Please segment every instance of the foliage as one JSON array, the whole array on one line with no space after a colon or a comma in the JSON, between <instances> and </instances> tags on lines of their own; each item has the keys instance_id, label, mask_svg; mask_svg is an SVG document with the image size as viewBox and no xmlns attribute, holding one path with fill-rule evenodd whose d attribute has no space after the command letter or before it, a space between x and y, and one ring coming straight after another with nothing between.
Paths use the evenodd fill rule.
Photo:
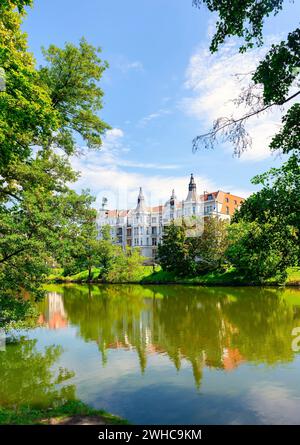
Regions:
<instances>
[{"instance_id":1,"label":"foliage","mask_svg":"<svg viewBox=\"0 0 300 445\"><path fill-rule=\"evenodd\" d=\"M102 410L97 410L92 408L78 400L74 400L66 402L62 405L55 407L50 407L42 409L34 408L29 408L25 406L20 406L17 410L2 408L0 408L0 425L10 425L47 424L51 423L56 420L62 423L64 420L73 416L82 416L86 417L90 416L92 417L99 416L99 422L104 420L105 424L120 425L126 425L130 423L126 420Z\"/></svg>"},{"instance_id":2,"label":"foliage","mask_svg":"<svg viewBox=\"0 0 300 445\"><path fill-rule=\"evenodd\" d=\"M265 222L272 217L278 217L287 224L294 226L299 234L300 228L300 198L299 194L300 184L300 166L296 156L292 155L280 168L273 168L263 174L257 175L252 180L253 184L262 186L261 190L253 194L245 200L239 211L237 211L233 217L232 221L237 222L243 220L251 222L252 221Z\"/></svg>"},{"instance_id":3,"label":"foliage","mask_svg":"<svg viewBox=\"0 0 300 445\"><path fill-rule=\"evenodd\" d=\"M203 233L198 237L190 239L191 250L195 259L197 265L196 269L197 273L204 273L221 268L224 262L224 254L227 247L227 230L228 222L219 218L211 217L205 218Z\"/></svg>"},{"instance_id":4,"label":"foliage","mask_svg":"<svg viewBox=\"0 0 300 445\"><path fill-rule=\"evenodd\" d=\"M253 47L253 41L260 45L264 44L262 33L264 18L272 14L276 15L282 8L283 0L274 0L264 1L246 0L241 2L241 0L232 0L228 1L220 0L193 0L193 6L200 7L202 3L206 4L210 12L217 12L219 15L219 19L216 24L216 32L212 40L210 48L211 52L217 51L220 44L224 43L227 36L237 36L245 39L245 43L241 48L241 52Z\"/></svg>"},{"instance_id":5,"label":"foliage","mask_svg":"<svg viewBox=\"0 0 300 445\"><path fill-rule=\"evenodd\" d=\"M40 152L34 160L25 164L19 162L11 163L6 172L10 182L4 181L1 188L0 196L12 196L8 207L6 199L0 206L0 231L2 235L0 239L0 284L2 292L19 294L22 290L33 291L38 289L42 276L46 274L53 258L58 259L64 255L72 241L80 237L86 222L95 216L94 210L90 208L92 198L86 193L79 195L67 188L66 183L76 177L70 166L65 159L51 153Z\"/></svg>"},{"instance_id":6,"label":"foliage","mask_svg":"<svg viewBox=\"0 0 300 445\"><path fill-rule=\"evenodd\" d=\"M214 121L212 129L206 133L196 137L193 142L193 147L195 151L202 143L206 148L214 146L219 135L223 141L234 143L234 153L238 156L251 145L252 140L246 129L245 125L249 119L275 107L279 108L296 98L300 93L299 87L300 39L300 29L298 28L288 34L287 39L277 44L273 44L263 60L259 64L251 76L251 82L248 88L243 91L235 102L238 105L243 105L248 110L240 117L221 117ZM216 24L216 31L210 47L211 52L216 52L220 44L224 42L226 37L237 36L244 39L244 44L239 48L242 52L252 47L255 40L259 45L263 44L262 32L264 19L272 13L277 14L282 8L283 0L260 1L248 0L242 3L238 0L225 1L221 0L193 0L194 5L198 6L202 3L206 4L210 11L219 13L219 19ZM282 118L282 129L273 138L270 144L272 150L281 150L285 153L292 152L298 153L300 138L299 115L299 103L294 103Z\"/></svg>"},{"instance_id":7,"label":"foliage","mask_svg":"<svg viewBox=\"0 0 300 445\"><path fill-rule=\"evenodd\" d=\"M219 268L223 260L224 254L227 244L227 234L226 227L227 223L217 218L212 217L205 220L203 232L199 237L187 237L184 224L179 226L172 223L164 232L162 242L158 248L158 258L163 270L168 272L172 272L177 276L192 276L214 270Z\"/></svg>"},{"instance_id":8,"label":"foliage","mask_svg":"<svg viewBox=\"0 0 300 445\"><path fill-rule=\"evenodd\" d=\"M229 231L231 244L226 255L233 265L248 276L264 279L273 276L280 275L282 279L286 277L286 268L290 266L298 266L300 258L300 244L299 240L300 228L300 199L299 195L300 183L300 168L297 156L293 155L281 168L273 168L267 172L254 178L253 183L262 185L262 189L249 197L235 214Z\"/></svg>"},{"instance_id":9,"label":"foliage","mask_svg":"<svg viewBox=\"0 0 300 445\"><path fill-rule=\"evenodd\" d=\"M189 255L189 247L186 241L186 233L183 225L176 225L172 222L169 226L164 229L162 240L158 247L158 260L163 270L169 272L174 272L176 275L181 276L188 275L192 273Z\"/></svg>"},{"instance_id":10,"label":"foliage","mask_svg":"<svg viewBox=\"0 0 300 445\"><path fill-rule=\"evenodd\" d=\"M85 39L81 39L78 47L69 43L62 49L52 45L47 50L43 48L43 55L48 64L40 68L39 73L42 84L47 87L53 108L58 112L58 132L52 133L47 142L47 146L56 146L63 149L70 154L76 150L75 136L77 132L87 143L89 148L99 148L102 144L101 136L110 126L103 122L97 114L102 107L103 92L97 84L108 64L102 61L98 55L102 49L91 46Z\"/></svg>"},{"instance_id":11,"label":"foliage","mask_svg":"<svg viewBox=\"0 0 300 445\"><path fill-rule=\"evenodd\" d=\"M41 284L43 279L49 272L49 267L65 261L74 250L73 246L77 247L81 263L90 263L90 251L94 249L95 237L90 231L95 224L96 211L91 208L93 200L88 191L78 194L69 188L69 184L76 181L78 174L73 171L67 157L76 151L75 136L85 140L88 146L93 148L101 146L101 136L109 126L101 120L97 113L102 107L103 92L97 83L108 65L99 58L100 49L92 46L82 39L78 46L67 44L61 49L51 45L48 50L43 50L47 65L36 70L34 57L27 51L27 38L20 28L25 6L33 3L28 0L6 1L0 4L0 66L5 77L0 94L0 288L3 305L6 298L13 298L5 307L5 323L9 323L9 310L12 321L17 322L18 316L30 310L29 303L20 306L19 298L32 291L36 297L42 295ZM65 155L59 156L57 148L62 149Z\"/></svg>"},{"instance_id":12,"label":"foliage","mask_svg":"<svg viewBox=\"0 0 300 445\"><path fill-rule=\"evenodd\" d=\"M0 296L0 329L4 329L5 331L9 331L13 329L26 329L34 327L35 328L39 313L36 306L32 300L26 292L24 292L18 297L11 295L8 298L7 294L3 293Z\"/></svg>"},{"instance_id":13,"label":"foliage","mask_svg":"<svg viewBox=\"0 0 300 445\"><path fill-rule=\"evenodd\" d=\"M132 249L128 247L123 251L119 246L114 246L114 254L113 261L111 261L110 268L106 269L106 273L100 273L100 275L104 281L109 282L135 282L142 275L143 269L143 263L145 258L140 255L140 251L137 249Z\"/></svg>"},{"instance_id":14,"label":"foliage","mask_svg":"<svg viewBox=\"0 0 300 445\"><path fill-rule=\"evenodd\" d=\"M274 277L283 283L287 277L286 270L288 266L297 265L299 249L297 236L293 227L282 223L281 218L270 218L268 222L259 224L257 221L249 222L241 222L233 224L229 227L229 246L226 253L228 259L237 269L242 274L254 282L259 281L263 282L268 278Z\"/></svg>"},{"instance_id":15,"label":"foliage","mask_svg":"<svg viewBox=\"0 0 300 445\"><path fill-rule=\"evenodd\" d=\"M31 146L39 141L43 142L51 133L57 129L57 115L51 104L51 99L45 86L41 85L39 74L35 68L35 61L33 57L27 50L26 35L21 31L20 27L23 14L13 9L16 3L23 11L22 4L28 4L32 2L23 2L7 1L0 5L0 67L4 70L5 84L0 93L0 174L5 176L5 169L12 158L25 159L31 154Z\"/></svg>"}]
</instances>

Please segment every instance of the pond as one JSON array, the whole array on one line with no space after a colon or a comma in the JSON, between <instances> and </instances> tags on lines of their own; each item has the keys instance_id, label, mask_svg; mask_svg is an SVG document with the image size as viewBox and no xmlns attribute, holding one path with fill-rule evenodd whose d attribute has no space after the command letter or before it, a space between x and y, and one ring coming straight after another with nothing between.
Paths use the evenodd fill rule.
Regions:
<instances>
[{"instance_id":1,"label":"pond","mask_svg":"<svg viewBox=\"0 0 300 445\"><path fill-rule=\"evenodd\" d=\"M0 353L0 405L5 406L31 405L39 406L76 397L95 408L101 408L126 418L134 424L257 424L300 423L300 343L297 339L295 328L300 327L300 290L295 288L282 289L247 287L228 288L214 287L114 285L102 286L52 285L47 287L48 295L39 305L39 324L36 329L20 333L19 340L7 344L6 350Z\"/></svg>"}]
</instances>

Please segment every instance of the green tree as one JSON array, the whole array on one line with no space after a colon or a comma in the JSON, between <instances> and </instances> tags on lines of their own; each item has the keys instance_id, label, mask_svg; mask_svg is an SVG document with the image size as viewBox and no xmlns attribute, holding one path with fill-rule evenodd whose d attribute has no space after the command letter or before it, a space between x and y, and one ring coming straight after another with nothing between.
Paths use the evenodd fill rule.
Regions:
<instances>
[{"instance_id":1,"label":"green tree","mask_svg":"<svg viewBox=\"0 0 300 445\"><path fill-rule=\"evenodd\" d=\"M38 294L43 277L55 261L64 261L71 252L73 244L80 246L81 255L96 238L86 230L95 219L95 212L91 207L93 199L87 191L79 195L67 186L78 178L78 174L73 171L68 161L68 156L76 151L75 137L84 139L89 147L95 148L101 146L101 136L109 126L100 119L97 113L102 107L103 92L98 82L107 66L99 57L99 50L82 39L78 47L68 43L62 50L52 45L44 53L47 65L36 70L34 57L27 51L27 38L20 28L25 6L32 3L28 0L5 1L0 4L0 66L5 76L4 87L0 92L0 288L3 298L21 296L30 290ZM62 148L66 155L60 157L54 149ZM23 313L20 309L14 313Z\"/></svg>"},{"instance_id":2,"label":"green tree","mask_svg":"<svg viewBox=\"0 0 300 445\"><path fill-rule=\"evenodd\" d=\"M27 42L26 35L20 29L21 22L24 15L24 5L31 4L31 1L7 1L1 2L0 9L0 65L3 77L3 85L0 91L0 175L5 176L6 167L12 158L27 159L31 152L31 146L39 141L43 141L53 132L57 130L57 114L52 106L51 100L46 87L41 84L39 74L35 67L35 61L32 55L27 50ZM19 12L14 7L19 6Z\"/></svg>"},{"instance_id":3,"label":"green tree","mask_svg":"<svg viewBox=\"0 0 300 445\"><path fill-rule=\"evenodd\" d=\"M2 291L12 295L23 291L34 291L38 289L43 276L49 269L52 259L59 259L69 252L69 247L77 240L82 238L87 222L95 217L95 211L90 207L93 199L88 193L78 194L68 188L66 183L77 178L66 159L50 153L42 153L37 156L35 160L26 165L19 162L10 165L7 172L10 179L9 183L3 184L2 191L6 192L12 197L7 207L7 200L0 207L0 268L0 287Z\"/></svg>"},{"instance_id":4,"label":"green tree","mask_svg":"<svg viewBox=\"0 0 300 445\"><path fill-rule=\"evenodd\" d=\"M68 42L63 49L52 45L47 49L43 49L43 54L47 63L45 67L40 67L39 74L42 84L48 89L53 109L57 111L58 117L58 130L50 135L46 142L47 146L56 146L63 149L70 154L76 151L76 134L78 134L86 141L89 148L99 148L102 144L101 136L110 126L101 120L97 113L102 109L103 92L97 83L101 78L104 71L108 66L107 62L103 62L99 56L102 48L96 48L89 44L85 39L81 39L78 47Z\"/></svg>"},{"instance_id":5,"label":"green tree","mask_svg":"<svg viewBox=\"0 0 300 445\"><path fill-rule=\"evenodd\" d=\"M298 264L299 252L299 239L294 227L286 224L280 217L273 217L263 224L256 221L250 222L240 221L242 222L232 224L229 228L229 246L226 252L226 256L231 263L236 267L237 271L245 277L255 282L259 281L263 282L266 279L274 277L282 283L286 278L286 270L288 266L294 266Z\"/></svg>"},{"instance_id":6,"label":"green tree","mask_svg":"<svg viewBox=\"0 0 300 445\"><path fill-rule=\"evenodd\" d=\"M299 265L300 255L300 199L299 195L300 183L300 166L296 155L292 155L280 168L273 168L269 171L252 179L252 183L262 185L261 190L253 194L245 200L240 210L236 212L232 220L232 224L229 229L230 241L230 246L227 252L227 257L242 273L255 278L262 279L277 275L284 279L287 267Z\"/></svg>"},{"instance_id":7,"label":"green tree","mask_svg":"<svg viewBox=\"0 0 300 445\"><path fill-rule=\"evenodd\" d=\"M300 93L299 87L300 41L300 27L288 33L287 39L277 44L273 44L263 60L258 65L256 69L252 74L252 79L248 89L243 90L236 103L242 104L249 110L238 118L232 116L221 117L214 121L212 129L206 133L196 137L192 143L195 150L202 144L206 147L212 147L219 136L223 140L234 144L234 153L239 156L251 143L251 138L244 126L251 117L259 115L265 111L275 108L280 109L284 105L295 99ZM199 8L203 2L210 11L218 13L219 18L216 24L216 31L210 46L210 52L215 53L227 37L238 36L243 42L239 50L243 52L257 44L263 45L263 36L262 32L264 21L268 16L277 14L282 8L283 0L262 1L250 0L245 1L235 0L193 0L193 4ZM281 150L285 153L294 152L299 154L300 138L299 116L300 112L299 103L294 103L282 118L282 128L273 138L270 144L272 150Z\"/></svg>"},{"instance_id":8,"label":"green tree","mask_svg":"<svg viewBox=\"0 0 300 445\"><path fill-rule=\"evenodd\" d=\"M182 225L176 225L172 223L164 229L162 240L158 247L158 260L163 270L173 272L179 276L190 275L193 271L193 266L191 263L189 255L189 244L187 241L185 227Z\"/></svg>"},{"instance_id":9,"label":"green tree","mask_svg":"<svg viewBox=\"0 0 300 445\"><path fill-rule=\"evenodd\" d=\"M113 250L114 254L112 258L111 257L110 267L107 271L105 277L107 281L112 282L129 282L138 280L141 275L142 277L142 266L145 258L141 256L139 249L133 249L128 247L124 250L119 246L113 246Z\"/></svg>"},{"instance_id":10,"label":"green tree","mask_svg":"<svg viewBox=\"0 0 300 445\"><path fill-rule=\"evenodd\" d=\"M190 256L192 256L197 265L196 268L197 273L205 273L213 270L220 269L220 268L224 262L224 255L228 244L227 231L228 221L223 220L215 217L210 217L205 219L203 233L198 237L190 239L191 248L190 249Z\"/></svg>"},{"instance_id":11,"label":"green tree","mask_svg":"<svg viewBox=\"0 0 300 445\"><path fill-rule=\"evenodd\" d=\"M273 168L263 174L257 175L252 179L252 183L261 186L261 190L253 194L245 200L239 211L237 211L233 217L232 221L237 222L243 220L251 222L254 221L261 223L267 222L271 217L278 217L288 225L294 226L297 232L300 233L300 198L299 194L300 186L300 166L296 155L292 155L280 168Z\"/></svg>"}]
</instances>

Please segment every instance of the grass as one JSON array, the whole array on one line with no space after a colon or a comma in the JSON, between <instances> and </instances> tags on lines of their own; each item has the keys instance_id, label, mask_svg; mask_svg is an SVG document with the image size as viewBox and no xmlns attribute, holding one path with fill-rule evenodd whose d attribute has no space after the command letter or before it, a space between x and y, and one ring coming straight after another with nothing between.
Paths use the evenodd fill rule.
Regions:
<instances>
[{"instance_id":1,"label":"grass","mask_svg":"<svg viewBox=\"0 0 300 445\"><path fill-rule=\"evenodd\" d=\"M204 275L200 275L193 277L177 277L174 273L161 270L161 269L152 274L148 276L143 278L141 282L146 284L155 283L175 283L207 285L228 284L236 284L244 282L243 278L237 275L236 271L233 268L223 273L217 272L211 272Z\"/></svg>"},{"instance_id":2,"label":"grass","mask_svg":"<svg viewBox=\"0 0 300 445\"><path fill-rule=\"evenodd\" d=\"M164 271L157 265L154 273L152 266L142 266L132 280L131 278L130 283L150 284L166 284L170 283L204 285L240 285L259 284L257 283L251 283L246 279L238 274L234 268L229 269L224 272L210 272L204 275L200 275L193 277L179 277L171 272ZM65 277L62 275L63 271L59 268L59 273L54 273L48 277L48 280L54 282L76 282L83 283L88 281L88 271L83 271L75 275ZM293 267L287 269L288 276L285 285L300 285L300 267ZM94 267L93 272L93 282L97 282L100 270ZM266 280L265 284L270 285L276 285L278 284L275 278Z\"/></svg>"},{"instance_id":3,"label":"grass","mask_svg":"<svg viewBox=\"0 0 300 445\"><path fill-rule=\"evenodd\" d=\"M52 282L73 282L84 283L88 282L88 270L82 271L76 274L68 276L63 276L63 269L53 269L52 273L47 277L47 281ZM131 283L139 283L142 279L147 277L151 275L153 271L152 266L139 266L132 276L130 280ZM98 279L101 270L100 268L92 268L92 282L102 282Z\"/></svg>"},{"instance_id":4,"label":"grass","mask_svg":"<svg viewBox=\"0 0 300 445\"><path fill-rule=\"evenodd\" d=\"M50 422L50 419L62 420L68 417L75 416L100 416L107 424L124 425L129 423L128 421L117 416L110 414L103 410L98 410L91 408L80 401L74 400L76 401L70 401L61 406L52 408L44 409L25 407L20 407L15 410L3 408L0 407L0 425L10 425L46 424Z\"/></svg>"}]
</instances>

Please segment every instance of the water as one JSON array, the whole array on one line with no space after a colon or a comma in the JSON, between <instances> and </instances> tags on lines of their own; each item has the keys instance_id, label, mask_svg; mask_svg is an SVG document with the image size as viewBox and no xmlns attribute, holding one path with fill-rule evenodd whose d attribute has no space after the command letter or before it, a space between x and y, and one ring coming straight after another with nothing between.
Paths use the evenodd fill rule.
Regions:
<instances>
[{"instance_id":1,"label":"water","mask_svg":"<svg viewBox=\"0 0 300 445\"><path fill-rule=\"evenodd\" d=\"M178 286L162 286L114 285L104 286L50 285L47 298L39 305L40 313L39 326L32 331L22 332L19 341L7 345L6 352L0 352L0 404L6 406L41 406L77 397L95 408L101 408L124 417L137 424L257 424L300 423L300 354L294 350L297 342L291 331L300 325L300 289L209 288Z\"/></svg>"}]
</instances>

